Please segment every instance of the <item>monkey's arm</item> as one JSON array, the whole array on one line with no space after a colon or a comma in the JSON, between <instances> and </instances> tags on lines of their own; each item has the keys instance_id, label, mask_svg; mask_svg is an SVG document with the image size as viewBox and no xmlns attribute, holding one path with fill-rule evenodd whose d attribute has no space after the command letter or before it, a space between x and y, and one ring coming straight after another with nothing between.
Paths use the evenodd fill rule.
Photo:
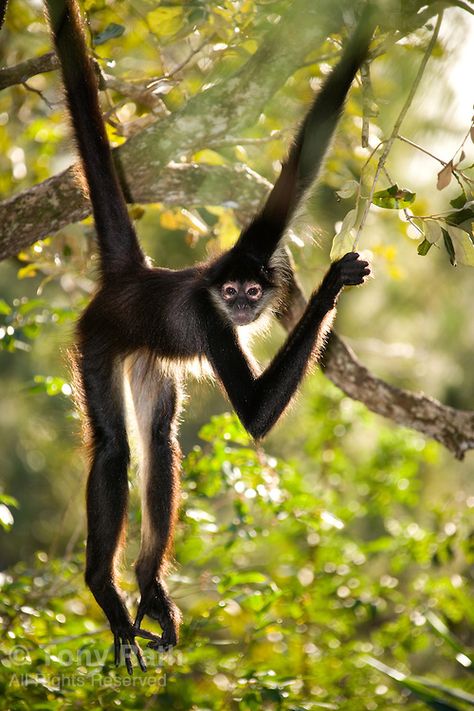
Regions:
<instances>
[{"instance_id":1,"label":"monkey's arm","mask_svg":"<svg viewBox=\"0 0 474 711\"><path fill-rule=\"evenodd\" d=\"M243 424L252 436L258 439L263 437L277 421L291 400L306 371L309 361L316 360L332 321L331 313L334 309L338 295L344 286L361 284L370 271L367 262L360 260L357 254L351 252L331 266L320 287L312 296L302 317L270 364L260 376L256 377L238 343L235 332L222 321L212 325L212 334L209 339L209 358Z\"/></svg>"}]
</instances>

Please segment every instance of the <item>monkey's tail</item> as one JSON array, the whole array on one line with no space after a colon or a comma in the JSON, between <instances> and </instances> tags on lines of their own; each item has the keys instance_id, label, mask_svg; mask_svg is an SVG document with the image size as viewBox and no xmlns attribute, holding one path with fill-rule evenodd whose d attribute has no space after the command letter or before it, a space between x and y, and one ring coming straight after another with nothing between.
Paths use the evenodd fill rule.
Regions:
<instances>
[{"instance_id":1,"label":"monkey's tail","mask_svg":"<svg viewBox=\"0 0 474 711\"><path fill-rule=\"evenodd\" d=\"M344 50L341 58L324 83L307 114L299 130L278 178L261 212L242 235L237 246L266 259L274 252L288 224L296 211L305 192L317 178L343 109L347 94L358 70L367 57L369 47L375 27L375 9L372 2L368 2L365 6L357 25Z\"/></svg>"},{"instance_id":2,"label":"monkey's tail","mask_svg":"<svg viewBox=\"0 0 474 711\"><path fill-rule=\"evenodd\" d=\"M0 31L4 23L7 9L8 1L9 0L0 0Z\"/></svg>"},{"instance_id":3,"label":"monkey's tail","mask_svg":"<svg viewBox=\"0 0 474 711\"><path fill-rule=\"evenodd\" d=\"M101 113L98 96L98 83L91 59L88 53L79 9L75 0L46 0L49 18L57 53L60 61L67 102L92 204L100 250L102 275L106 276L127 268L134 264L142 264L144 260L133 225L129 217L125 201L114 166L112 155Z\"/></svg>"}]
</instances>

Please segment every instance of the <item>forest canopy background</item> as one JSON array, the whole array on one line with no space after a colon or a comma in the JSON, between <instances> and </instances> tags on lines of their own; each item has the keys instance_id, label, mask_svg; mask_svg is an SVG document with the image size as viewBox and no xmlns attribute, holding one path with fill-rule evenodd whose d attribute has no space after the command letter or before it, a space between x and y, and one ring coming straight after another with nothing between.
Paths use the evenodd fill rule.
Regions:
<instances>
[{"instance_id":1,"label":"forest canopy background","mask_svg":"<svg viewBox=\"0 0 474 711\"><path fill-rule=\"evenodd\" d=\"M121 676L95 655L110 643L101 618L82 582L84 457L80 456L79 424L73 411L67 353L75 318L94 290L94 233L86 204L71 172L61 174L76 160L41 4L18 1L12 5L0 38L4 68L0 72L0 276L0 343L2 520L2 622L7 643L2 675L5 702L13 708L63 708L82 699L140 707L152 700L178 708L348 708L353 709L422 708L427 704L456 709L472 708L472 520L472 452L461 462L435 442L374 415L330 385L321 373L310 375L295 406L261 448L254 448L234 418L225 414L228 405L209 384L190 383L182 440L185 452L182 515L171 585L187 620L183 643L172 658L159 658L153 686L117 691L93 686L92 670L120 682ZM342 297L336 329L373 376L410 392L419 390L458 411L473 409L472 323L472 113L457 110L456 96L470 88L449 80L473 28L472 3L392 4L373 46L370 70L353 89L317 190L288 237L298 276L307 295L320 279L334 250L351 245L361 225L358 248L370 250L376 275L364 289L351 290ZM231 244L275 178L294 129L325 74L337 58L352 21L349 3L269 2L116 3L85 1L92 47L103 77L103 105L111 142L116 146L125 181L136 202L131 208L142 243L157 264L179 268ZM129 571L138 539L137 484L134 476L125 587L134 590ZM285 333L277 325L256 350L262 361L277 348ZM459 427L472 448L474 425L469 411ZM52 676L71 674L85 679L64 690ZM32 674L33 685L11 684L12 675ZM406 114L395 138L394 129L405 106ZM371 190L376 206L364 210ZM20 645L27 651L21 659L12 653ZM377 184L373 179L386 147Z\"/></svg>"}]
</instances>

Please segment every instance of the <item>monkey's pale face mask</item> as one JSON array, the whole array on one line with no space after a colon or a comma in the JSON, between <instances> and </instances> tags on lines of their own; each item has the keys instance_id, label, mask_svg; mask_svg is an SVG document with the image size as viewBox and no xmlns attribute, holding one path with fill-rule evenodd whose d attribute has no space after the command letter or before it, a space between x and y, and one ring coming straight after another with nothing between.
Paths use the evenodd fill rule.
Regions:
<instances>
[{"instance_id":1,"label":"monkey's pale face mask","mask_svg":"<svg viewBox=\"0 0 474 711\"><path fill-rule=\"evenodd\" d=\"M219 304L224 313L231 319L235 326L243 326L249 324L257 319L265 308L268 303L270 295L259 282L252 280L242 282L235 280L230 281L226 281L220 288L218 292Z\"/></svg>"}]
</instances>

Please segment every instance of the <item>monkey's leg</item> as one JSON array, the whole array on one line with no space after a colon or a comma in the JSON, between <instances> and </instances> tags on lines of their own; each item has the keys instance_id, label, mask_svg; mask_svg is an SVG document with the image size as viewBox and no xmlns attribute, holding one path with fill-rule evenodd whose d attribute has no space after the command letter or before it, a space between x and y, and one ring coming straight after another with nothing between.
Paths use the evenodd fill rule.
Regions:
<instances>
[{"instance_id":1,"label":"monkey's leg","mask_svg":"<svg viewBox=\"0 0 474 711\"><path fill-rule=\"evenodd\" d=\"M168 647L177 644L181 617L180 611L169 596L164 582L167 560L172 544L179 500L179 485L180 451L176 436L176 421L179 411L179 393L174 380L142 367L143 363L136 361L132 367L130 380L141 444L142 509L142 532L141 547L136 566L136 573L141 595L135 625L139 629L145 614L158 621L162 629L162 636L158 644L151 642L150 647Z\"/></svg>"},{"instance_id":2,"label":"monkey's leg","mask_svg":"<svg viewBox=\"0 0 474 711\"><path fill-rule=\"evenodd\" d=\"M121 368L109 361L105 362L96 355L83 353L78 363L85 403L91 464L87 487L87 514L88 524L86 581L98 603L108 618L114 637L115 663L119 665L121 646L123 648L127 670L132 673L131 651L135 654L142 670L147 670L139 647L135 640L137 634L153 641L159 638L145 631L138 632L134 629L125 605L114 581L114 565L124 532L128 499L127 471L129 462L129 450L125 427L122 390Z\"/></svg>"}]
</instances>

